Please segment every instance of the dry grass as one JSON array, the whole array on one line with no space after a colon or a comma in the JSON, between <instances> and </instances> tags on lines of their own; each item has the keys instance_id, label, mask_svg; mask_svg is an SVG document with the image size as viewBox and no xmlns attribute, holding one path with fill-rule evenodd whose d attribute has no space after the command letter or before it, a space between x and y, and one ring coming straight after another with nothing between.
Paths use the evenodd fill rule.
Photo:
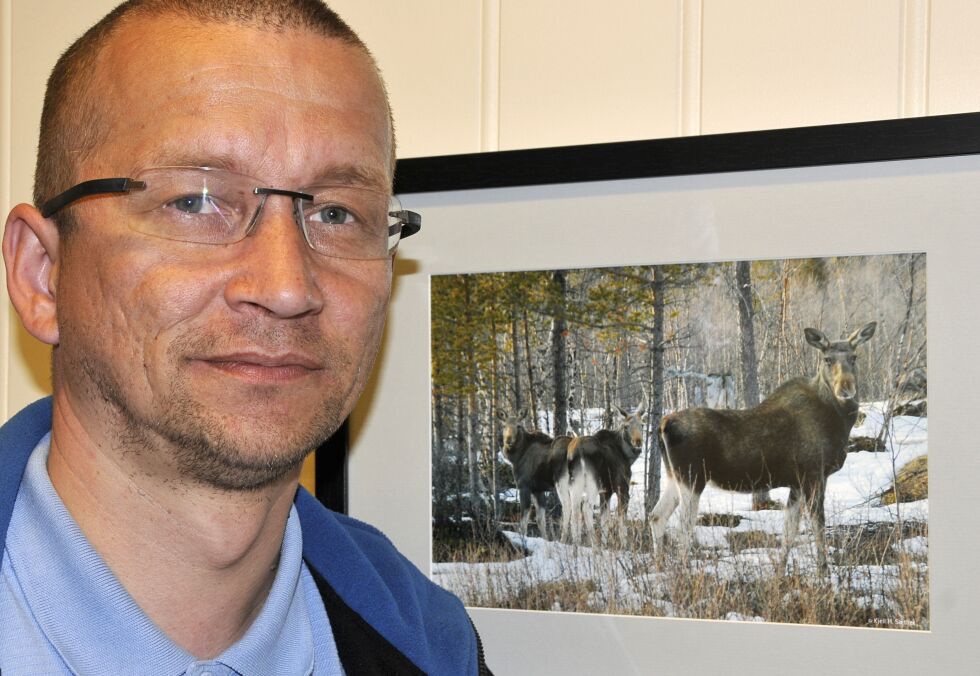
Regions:
<instances>
[{"instance_id":1,"label":"dry grass","mask_svg":"<svg viewBox=\"0 0 980 676\"><path fill-rule=\"evenodd\" d=\"M497 531L489 532L481 532L465 528L441 527L433 530L433 560L443 562L487 563L513 561L523 558L528 553L516 547Z\"/></svg>"},{"instance_id":2,"label":"dry grass","mask_svg":"<svg viewBox=\"0 0 980 676\"><path fill-rule=\"evenodd\" d=\"M899 545L908 538L928 535L926 524L875 524L835 529L827 535L831 562L830 576L817 572L811 544L795 548L786 575L775 574L780 553L778 537L758 532L729 532L727 548L698 548L687 554L670 547L652 551L641 524L629 524L626 530L629 541L623 548L576 547L547 543L526 559L458 570L450 586L468 605L514 609L549 610L708 619L764 620L771 622L918 629L929 629L928 574L924 556Z\"/></svg>"},{"instance_id":3,"label":"dry grass","mask_svg":"<svg viewBox=\"0 0 980 676\"><path fill-rule=\"evenodd\" d=\"M895 485L883 492L880 497L882 504L895 504L896 500L900 502L910 502L924 499L928 497L928 467L927 454L906 463L899 471Z\"/></svg>"}]
</instances>

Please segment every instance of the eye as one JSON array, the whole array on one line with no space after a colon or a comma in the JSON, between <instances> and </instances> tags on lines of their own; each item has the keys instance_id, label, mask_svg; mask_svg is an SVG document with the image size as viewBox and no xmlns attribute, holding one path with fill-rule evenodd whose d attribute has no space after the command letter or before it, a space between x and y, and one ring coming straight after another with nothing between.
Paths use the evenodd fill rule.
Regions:
<instances>
[{"instance_id":1,"label":"eye","mask_svg":"<svg viewBox=\"0 0 980 676\"><path fill-rule=\"evenodd\" d=\"M829 357L824 357L824 360L825 364L830 365L834 364L833 363L833 358Z\"/></svg>"},{"instance_id":2,"label":"eye","mask_svg":"<svg viewBox=\"0 0 980 676\"><path fill-rule=\"evenodd\" d=\"M318 209L309 215L309 219L316 222L321 222L327 224L343 224L352 222L354 218L353 214L346 208L338 205L328 205Z\"/></svg>"},{"instance_id":3,"label":"eye","mask_svg":"<svg viewBox=\"0 0 980 676\"><path fill-rule=\"evenodd\" d=\"M186 195L172 199L163 206L172 208L183 213L192 214L210 214L219 213L219 211L210 197L206 195Z\"/></svg>"},{"instance_id":4,"label":"eye","mask_svg":"<svg viewBox=\"0 0 980 676\"><path fill-rule=\"evenodd\" d=\"M852 355L848 357L848 360L851 365L856 364L857 359L856 355Z\"/></svg>"}]
</instances>

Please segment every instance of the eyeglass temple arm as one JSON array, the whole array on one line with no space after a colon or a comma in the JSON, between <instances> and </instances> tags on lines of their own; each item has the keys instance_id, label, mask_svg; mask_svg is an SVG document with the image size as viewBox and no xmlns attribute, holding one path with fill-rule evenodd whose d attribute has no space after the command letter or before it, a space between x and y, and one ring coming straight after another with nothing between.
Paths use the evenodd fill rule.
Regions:
<instances>
[{"instance_id":1,"label":"eyeglass temple arm","mask_svg":"<svg viewBox=\"0 0 980 676\"><path fill-rule=\"evenodd\" d=\"M398 223L392 224L389 228L389 236L397 235L399 227L401 230L401 238L403 239L419 232L421 228L421 215L416 212L405 210L394 211L389 212L389 216L399 219Z\"/></svg>"},{"instance_id":2,"label":"eyeglass temple arm","mask_svg":"<svg viewBox=\"0 0 980 676\"><path fill-rule=\"evenodd\" d=\"M108 178L86 181L78 184L47 201L41 207L42 217L47 218L53 215L69 204L85 197L102 194L129 192L133 190L141 190L145 188L145 182L127 178Z\"/></svg>"}]
</instances>

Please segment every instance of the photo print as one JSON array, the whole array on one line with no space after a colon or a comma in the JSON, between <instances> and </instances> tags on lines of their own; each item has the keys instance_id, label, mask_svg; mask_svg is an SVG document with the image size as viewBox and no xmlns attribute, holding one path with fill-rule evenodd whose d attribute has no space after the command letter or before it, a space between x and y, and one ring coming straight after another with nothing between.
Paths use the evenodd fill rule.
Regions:
<instances>
[{"instance_id":1,"label":"photo print","mask_svg":"<svg viewBox=\"0 0 980 676\"><path fill-rule=\"evenodd\" d=\"M434 579L474 607L929 630L926 308L926 254L902 253L866 256L667 264L651 266L443 275L431 276L432 442L432 570Z\"/></svg>"}]
</instances>

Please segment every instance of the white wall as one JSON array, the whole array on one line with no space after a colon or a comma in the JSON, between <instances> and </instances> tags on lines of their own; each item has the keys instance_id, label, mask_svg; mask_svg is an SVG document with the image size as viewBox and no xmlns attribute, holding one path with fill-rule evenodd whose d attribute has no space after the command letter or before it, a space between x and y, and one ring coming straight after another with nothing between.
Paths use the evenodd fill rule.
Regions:
<instances>
[{"instance_id":1,"label":"white wall","mask_svg":"<svg viewBox=\"0 0 980 676\"><path fill-rule=\"evenodd\" d=\"M880 119L980 110L980 85L973 74L980 72L980 3L969 0L582 0L334 0L333 5L371 45L390 83L403 157L612 141Z\"/></svg>"},{"instance_id":2,"label":"white wall","mask_svg":"<svg viewBox=\"0 0 980 676\"><path fill-rule=\"evenodd\" d=\"M980 3L970 0L515 0L334 0L333 5L357 29L376 55L386 75L393 102L402 157L651 138L980 110L980 39ZM38 119L46 76L60 52L81 32L117 3L113 0L0 0L0 209L5 215L13 203L30 200ZM48 352L24 334L8 307L0 313L0 416L6 417L48 389Z\"/></svg>"}]
</instances>

